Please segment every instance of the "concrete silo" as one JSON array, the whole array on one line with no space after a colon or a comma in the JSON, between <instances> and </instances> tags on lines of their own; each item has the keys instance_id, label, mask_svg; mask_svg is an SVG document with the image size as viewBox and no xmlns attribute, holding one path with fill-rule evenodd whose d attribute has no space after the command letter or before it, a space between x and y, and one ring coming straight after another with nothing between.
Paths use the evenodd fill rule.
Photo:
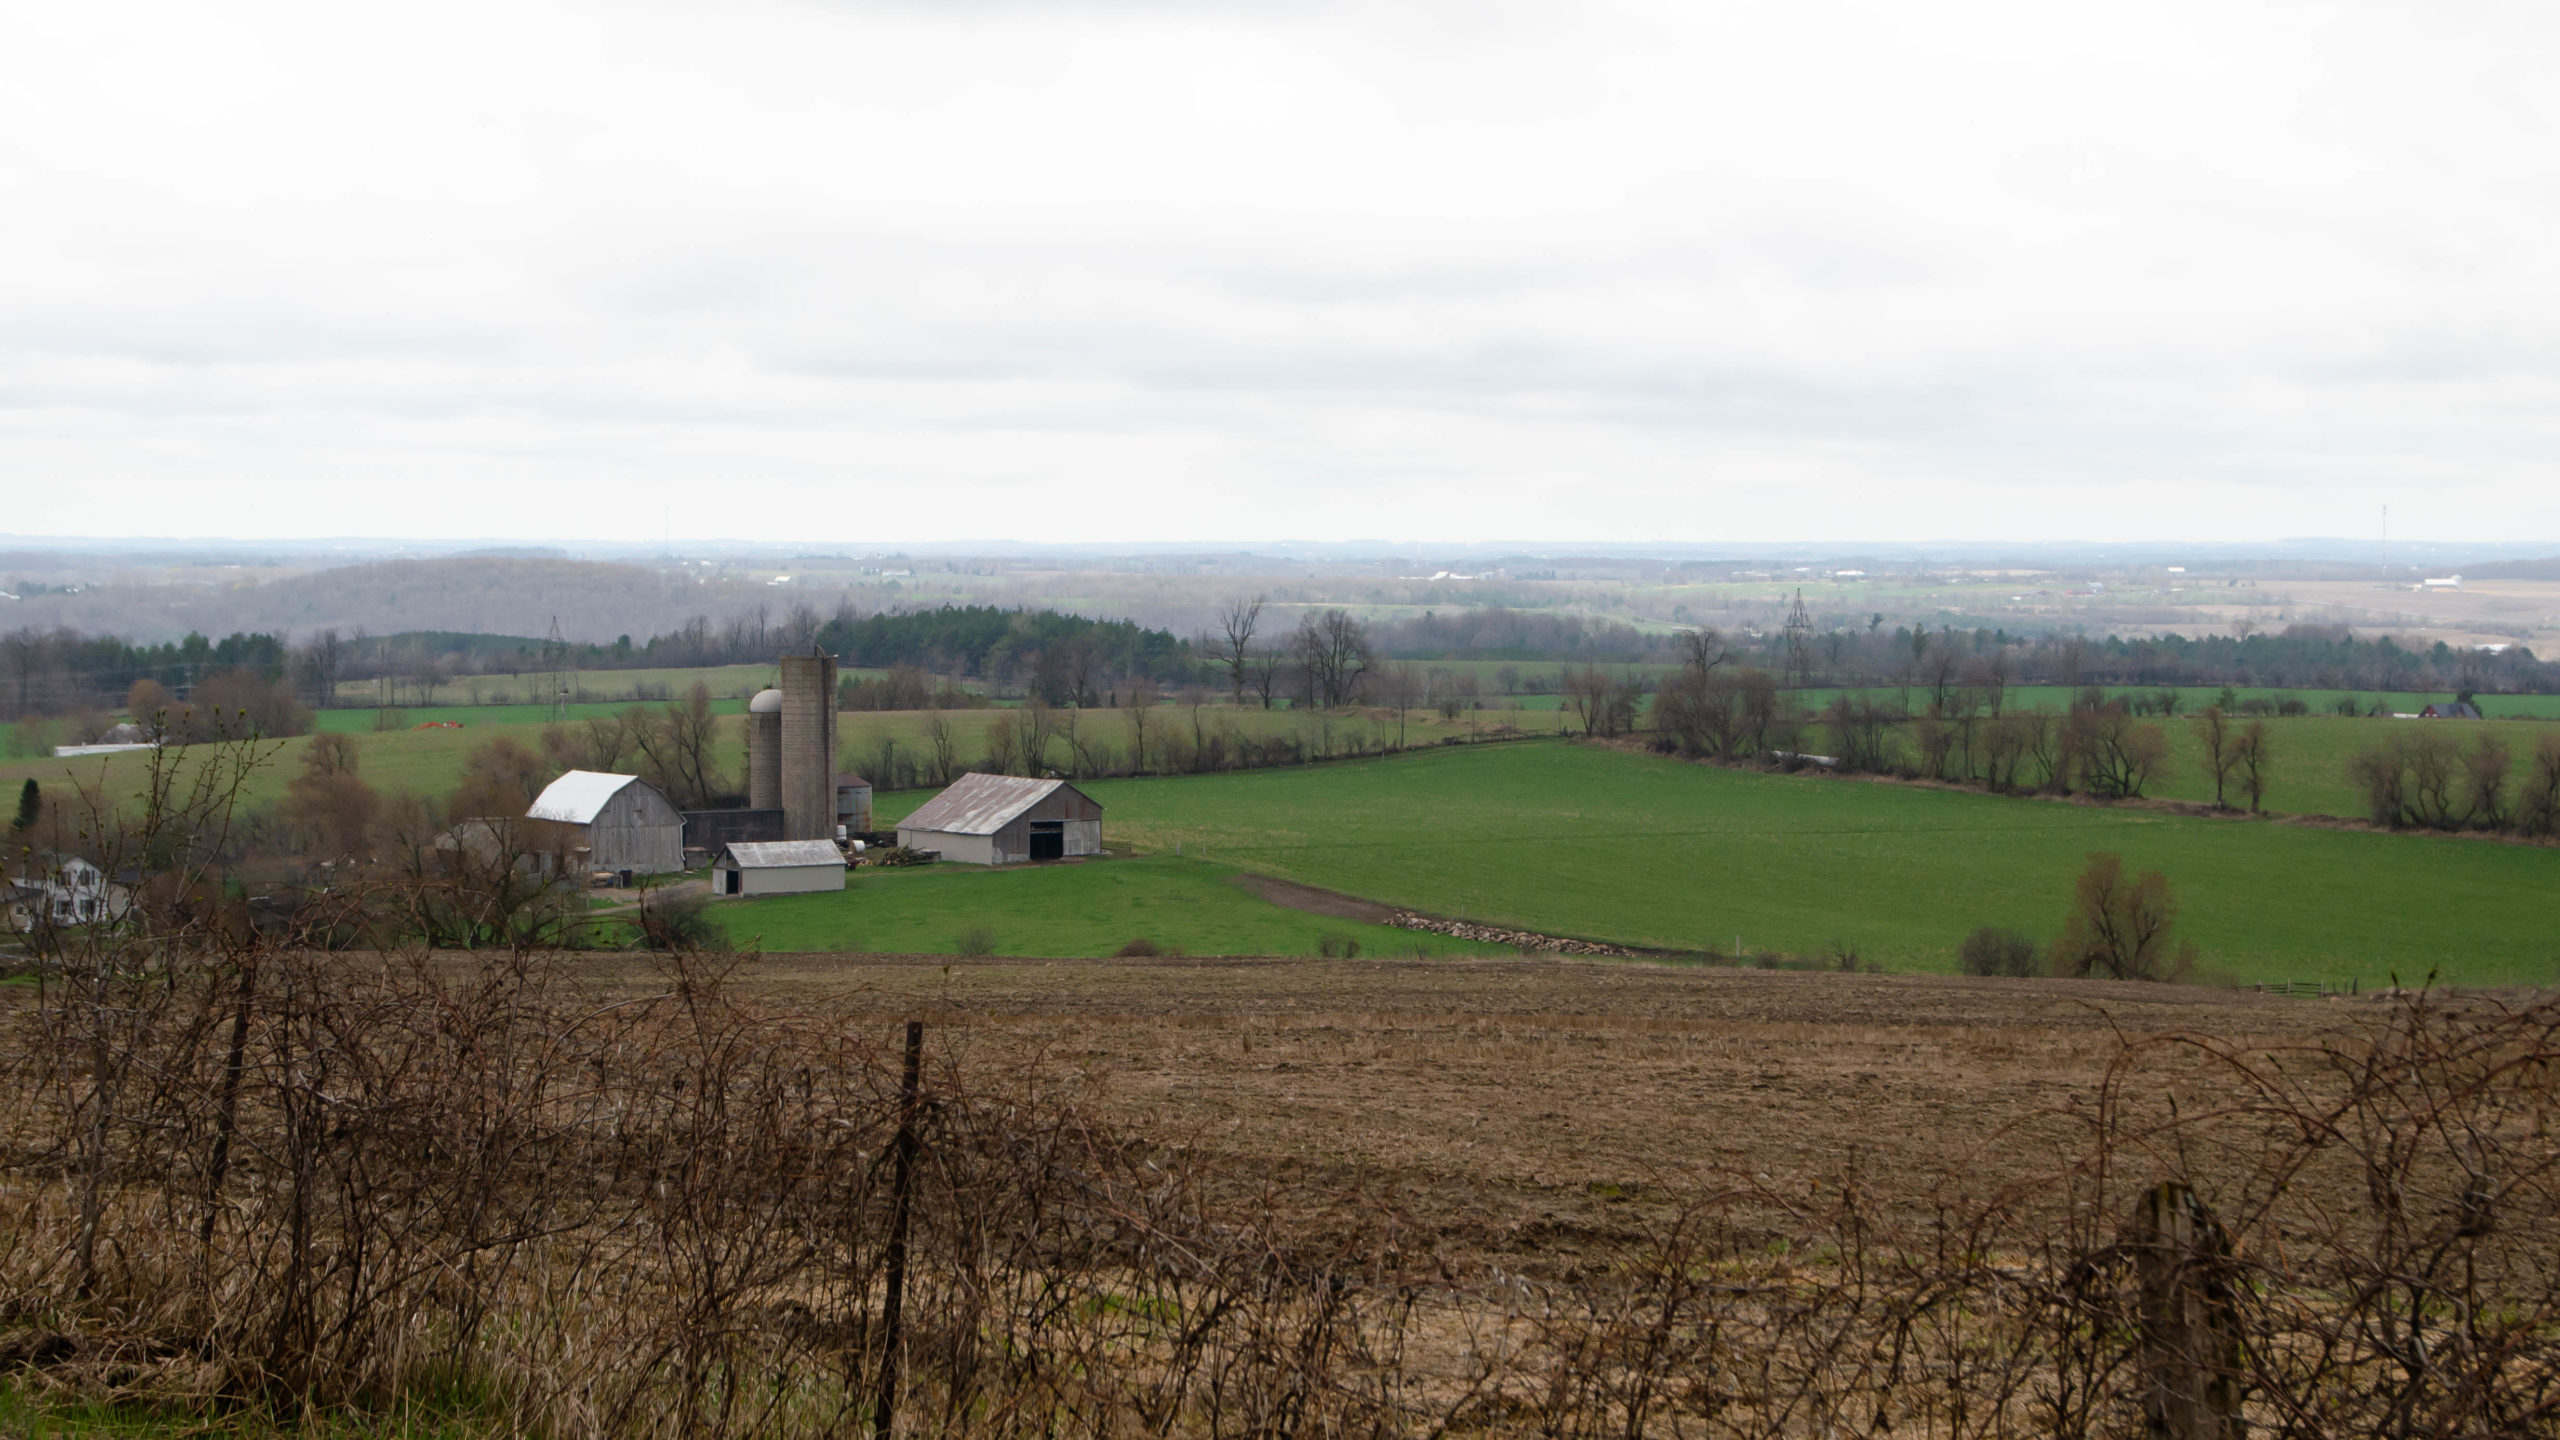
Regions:
<instances>
[{"instance_id":1,"label":"concrete silo","mask_svg":"<svg viewBox=\"0 0 2560 1440\"><path fill-rule=\"evenodd\" d=\"M809 655L781 657L781 697L779 709L779 784L784 840L832 839L836 829L837 665L834 657L815 647Z\"/></svg>"}]
</instances>

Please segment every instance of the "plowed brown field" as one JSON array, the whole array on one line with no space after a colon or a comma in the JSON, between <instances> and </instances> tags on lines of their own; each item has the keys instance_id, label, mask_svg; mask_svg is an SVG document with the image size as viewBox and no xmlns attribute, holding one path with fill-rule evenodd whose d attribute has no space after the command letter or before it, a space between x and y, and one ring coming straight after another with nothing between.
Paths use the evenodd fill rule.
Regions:
<instances>
[{"instance_id":1,"label":"plowed brown field","mask_svg":"<svg viewBox=\"0 0 2560 1440\"><path fill-rule=\"evenodd\" d=\"M2278 1046L2354 1023L2376 1002L2292 1000L2182 987L1756 971L1615 961L1120 960L1047 962L786 956L745 962L743 987L805 1013L889 1033L906 1017L927 1020L929 1053L965 1067L1036 1062L1099 1116L1175 1145L1197 1146L1222 1174L1299 1193L1361 1194L1398 1207L1455 1252L1571 1251L1575 1234L1617 1229L1636 1212L1612 1209L1704 1171L1764 1177L1776 1193L1817 1190L1855 1169L1876 1194L1918 1196L1937 1184L1987 1185L2046 1172L2086 1139L2085 1116L2123 1039L2175 1031ZM2171 1061L2148 1063L2138 1095L2156 1103L2196 1078ZM2180 1094L2190 1113L2211 1094Z\"/></svg>"}]
</instances>

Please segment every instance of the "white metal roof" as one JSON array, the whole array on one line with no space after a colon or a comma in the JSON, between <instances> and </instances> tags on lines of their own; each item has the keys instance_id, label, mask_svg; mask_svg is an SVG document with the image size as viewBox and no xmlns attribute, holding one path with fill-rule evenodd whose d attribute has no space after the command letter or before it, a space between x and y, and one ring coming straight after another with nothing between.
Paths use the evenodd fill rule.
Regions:
<instances>
[{"instance_id":1,"label":"white metal roof","mask_svg":"<svg viewBox=\"0 0 2560 1440\"><path fill-rule=\"evenodd\" d=\"M731 842L725 847L727 859L737 868L782 868L827 865L842 866L845 858L832 842L821 840L796 840L798 841Z\"/></svg>"},{"instance_id":2,"label":"white metal roof","mask_svg":"<svg viewBox=\"0 0 2560 1440\"><path fill-rule=\"evenodd\" d=\"M572 769L551 783L526 812L526 818L577 824L591 824L607 802L622 789L638 780L637 776Z\"/></svg>"},{"instance_id":3,"label":"white metal roof","mask_svg":"<svg viewBox=\"0 0 2560 1440\"><path fill-rule=\"evenodd\" d=\"M954 834L977 835L992 834L1064 785L1064 781L974 773L966 774L901 822L899 828Z\"/></svg>"}]
</instances>

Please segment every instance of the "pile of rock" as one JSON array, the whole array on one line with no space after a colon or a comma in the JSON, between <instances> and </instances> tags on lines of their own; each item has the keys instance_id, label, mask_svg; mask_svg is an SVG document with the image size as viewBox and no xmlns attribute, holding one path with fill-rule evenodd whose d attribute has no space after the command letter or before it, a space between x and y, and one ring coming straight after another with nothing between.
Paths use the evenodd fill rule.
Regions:
<instances>
[{"instance_id":1,"label":"pile of rock","mask_svg":"<svg viewBox=\"0 0 2560 1440\"><path fill-rule=\"evenodd\" d=\"M1408 912L1396 912L1387 923L1398 928L1425 931L1479 942L1513 946L1521 949L1565 954L1643 958L1645 952L1618 946L1516 930L1427 917Z\"/></svg>"}]
</instances>

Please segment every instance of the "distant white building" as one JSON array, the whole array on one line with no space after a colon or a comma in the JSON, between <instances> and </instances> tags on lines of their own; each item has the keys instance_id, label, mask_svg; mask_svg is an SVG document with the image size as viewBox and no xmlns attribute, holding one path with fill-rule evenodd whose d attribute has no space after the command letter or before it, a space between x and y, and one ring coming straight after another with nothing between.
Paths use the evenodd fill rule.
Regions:
<instances>
[{"instance_id":1,"label":"distant white building","mask_svg":"<svg viewBox=\"0 0 2560 1440\"><path fill-rule=\"evenodd\" d=\"M2450 577L2422 579L2420 589L2425 590L2440 590L2461 591L2463 587L2463 577L2456 575Z\"/></svg>"},{"instance_id":2,"label":"distant white building","mask_svg":"<svg viewBox=\"0 0 2560 1440\"><path fill-rule=\"evenodd\" d=\"M55 759L119 753L157 748L159 742L142 726L128 720L108 728L96 742L55 746L53 752Z\"/></svg>"}]
</instances>

